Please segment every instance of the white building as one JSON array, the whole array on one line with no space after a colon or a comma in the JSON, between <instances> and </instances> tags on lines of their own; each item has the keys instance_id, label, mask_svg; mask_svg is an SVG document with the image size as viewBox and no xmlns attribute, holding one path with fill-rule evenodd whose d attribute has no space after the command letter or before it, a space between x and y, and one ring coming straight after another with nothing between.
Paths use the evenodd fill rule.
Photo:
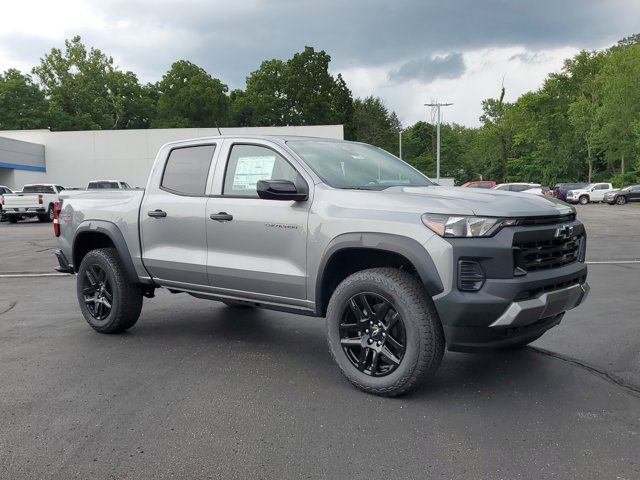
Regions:
<instances>
[{"instance_id":1,"label":"white building","mask_svg":"<svg viewBox=\"0 0 640 480\"><path fill-rule=\"evenodd\" d=\"M27 183L53 183L69 187L86 188L89 181L97 179L123 180L133 186L144 187L156 154L160 147L167 142L198 137L218 136L218 130L214 128L190 128L186 129L159 129L52 132L48 130L14 131L0 131L0 184L18 190ZM343 125L322 126L267 127L253 128L221 128L222 135L301 135L343 139Z\"/></svg>"}]
</instances>

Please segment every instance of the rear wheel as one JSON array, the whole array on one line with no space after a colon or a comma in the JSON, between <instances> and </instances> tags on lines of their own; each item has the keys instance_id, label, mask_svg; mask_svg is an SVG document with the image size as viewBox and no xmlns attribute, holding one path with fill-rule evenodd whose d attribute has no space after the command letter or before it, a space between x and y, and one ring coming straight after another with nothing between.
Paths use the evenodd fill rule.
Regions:
<instances>
[{"instance_id":1,"label":"rear wheel","mask_svg":"<svg viewBox=\"0 0 640 480\"><path fill-rule=\"evenodd\" d=\"M51 205L50 204L46 214L38 215L38 220L41 222L53 222L54 218L54 213L53 206Z\"/></svg>"},{"instance_id":2,"label":"rear wheel","mask_svg":"<svg viewBox=\"0 0 640 480\"><path fill-rule=\"evenodd\" d=\"M626 204L627 200L625 196L621 195L619 195L616 199L616 204L621 205L622 205Z\"/></svg>"},{"instance_id":3,"label":"rear wheel","mask_svg":"<svg viewBox=\"0 0 640 480\"><path fill-rule=\"evenodd\" d=\"M585 205L589 203L589 197L585 195L579 197L579 202L581 205Z\"/></svg>"},{"instance_id":4,"label":"rear wheel","mask_svg":"<svg viewBox=\"0 0 640 480\"><path fill-rule=\"evenodd\" d=\"M81 310L85 319L93 329L101 333L121 333L132 327L137 321L141 311L143 300L142 292L138 285L131 283L127 277L124 267L115 249L109 248L92 250L82 259L77 278L77 295Z\"/></svg>"},{"instance_id":5,"label":"rear wheel","mask_svg":"<svg viewBox=\"0 0 640 480\"><path fill-rule=\"evenodd\" d=\"M367 392L385 396L395 396L408 392L435 372L443 356L445 343L442 328L430 298L426 294L420 282L409 273L395 268L377 268L358 272L346 278L335 290L330 300L327 312L328 342L331 354L345 377L357 387Z\"/></svg>"}]
</instances>

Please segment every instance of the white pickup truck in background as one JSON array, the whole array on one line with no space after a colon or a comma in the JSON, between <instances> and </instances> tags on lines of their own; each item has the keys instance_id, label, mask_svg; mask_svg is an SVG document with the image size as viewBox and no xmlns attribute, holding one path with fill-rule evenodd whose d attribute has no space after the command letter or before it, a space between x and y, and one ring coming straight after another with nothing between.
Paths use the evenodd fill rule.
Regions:
<instances>
[{"instance_id":1,"label":"white pickup truck in background","mask_svg":"<svg viewBox=\"0 0 640 480\"><path fill-rule=\"evenodd\" d=\"M568 203L585 205L591 202L603 202L606 193L613 191L613 187L611 183L592 183L581 189L575 189L571 190L567 193L566 200Z\"/></svg>"},{"instance_id":2,"label":"white pickup truck in background","mask_svg":"<svg viewBox=\"0 0 640 480\"><path fill-rule=\"evenodd\" d=\"M3 212L7 219L11 223L15 223L19 220L25 218L37 217L40 222L49 222L53 221L54 215L54 204L58 201L59 195L65 188L59 185L51 184L32 184L24 186L22 192L2 195L2 204Z\"/></svg>"}]
</instances>

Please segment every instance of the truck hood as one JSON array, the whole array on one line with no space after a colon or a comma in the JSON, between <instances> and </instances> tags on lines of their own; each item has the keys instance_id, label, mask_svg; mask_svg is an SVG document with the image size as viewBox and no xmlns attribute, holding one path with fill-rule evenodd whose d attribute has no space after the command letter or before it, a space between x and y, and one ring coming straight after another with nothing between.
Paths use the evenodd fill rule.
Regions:
<instances>
[{"instance_id":1,"label":"truck hood","mask_svg":"<svg viewBox=\"0 0 640 480\"><path fill-rule=\"evenodd\" d=\"M568 214L575 212L575 208L555 198L532 194L511 192L489 189L476 189L457 187L428 186L430 187L392 187L382 191L382 197L388 196L399 202L409 202L414 206L419 207L426 213L432 213L502 217L554 216Z\"/></svg>"}]
</instances>

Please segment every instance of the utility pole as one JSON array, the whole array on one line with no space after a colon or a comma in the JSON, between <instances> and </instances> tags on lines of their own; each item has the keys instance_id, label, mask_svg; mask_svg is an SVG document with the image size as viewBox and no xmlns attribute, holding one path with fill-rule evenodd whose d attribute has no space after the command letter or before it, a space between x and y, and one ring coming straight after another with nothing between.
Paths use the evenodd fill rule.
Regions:
<instances>
[{"instance_id":1,"label":"utility pole","mask_svg":"<svg viewBox=\"0 0 640 480\"><path fill-rule=\"evenodd\" d=\"M440 133L441 115L440 111L442 107L453 105L453 103L441 103L437 102L435 103L429 103L424 106L435 107L437 112L436 131L437 136L436 159L436 182L439 183L440 181Z\"/></svg>"},{"instance_id":2,"label":"utility pole","mask_svg":"<svg viewBox=\"0 0 640 480\"><path fill-rule=\"evenodd\" d=\"M398 133L399 135L399 158L402 159L402 129L399 129Z\"/></svg>"}]
</instances>

